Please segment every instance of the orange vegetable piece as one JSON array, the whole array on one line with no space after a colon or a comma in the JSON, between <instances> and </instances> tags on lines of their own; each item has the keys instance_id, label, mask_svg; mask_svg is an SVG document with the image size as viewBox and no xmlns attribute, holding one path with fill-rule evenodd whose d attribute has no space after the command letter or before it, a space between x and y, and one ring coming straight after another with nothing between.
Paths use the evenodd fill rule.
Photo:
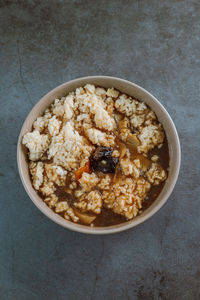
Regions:
<instances>
[{"instance_id":1,"label":"orange vegetable piece","mask_svg":"<svg viewBox=\"0 0 200 300\"><path fill-rule=\"evenodd\" d=\"M91 173L90 161L88 161L88 163L83 167L82 167L79 169L75 171L75 176L77 182L82 176L83 172L90 173Z\"/></svg>"}]
</instances>

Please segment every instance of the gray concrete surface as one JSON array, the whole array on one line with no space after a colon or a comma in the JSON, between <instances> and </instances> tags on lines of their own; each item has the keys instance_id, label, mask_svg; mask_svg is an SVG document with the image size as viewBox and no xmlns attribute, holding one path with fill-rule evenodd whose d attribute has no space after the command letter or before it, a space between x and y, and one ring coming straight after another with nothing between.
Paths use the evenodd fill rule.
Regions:
<instances>
[{"instance_id":1,"label":"gray concrete surface","mask_svg":"<svg viewBox=\"0 0 200 300\"><path fill-rule=\"evenodd\" d=\"M1 150L0 177L0 300L41 300L45 299L74 300L169 299L200 299L200 190L199 186L200 130L199 114L200 110L200 60L199 54L200 42L199 38L200 28L200 4L198 0L177 0L161 1L157 0L129 1L124 0L47 1L30 0L18 1L0 0L0 62L0 105ZM16 162L16 145L19 132L25 117L35 103L47 92L59 84L77 77L96 74L111 75L127 79L142 86L154 94L164 105L172 116L180 135L182 150L182 165L179 179L174 191L166 205L150 220L134 229L111 236L88 236L69 231L58 226L41 214L28 197L19 179Z\"/></svg>"}]
</instances>

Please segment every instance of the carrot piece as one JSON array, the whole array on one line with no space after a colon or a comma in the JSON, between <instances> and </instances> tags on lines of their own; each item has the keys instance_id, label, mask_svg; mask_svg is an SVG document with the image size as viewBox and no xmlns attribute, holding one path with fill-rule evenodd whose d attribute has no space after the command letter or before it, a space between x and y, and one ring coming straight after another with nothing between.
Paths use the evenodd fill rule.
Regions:
<instances>
[{"instance_id":1,"label":"carrot piece","mask_svg":"<svg viewBox=\"0 0 200 300\"><path fill-rule=\"evenodd\" d=\"M77 182L82 176L83 172L90 173L91 173L90 162L89 160L88 163L83 167L82 167L79 169L75 171L75 176Z\"/></svg>"}]
</instances>

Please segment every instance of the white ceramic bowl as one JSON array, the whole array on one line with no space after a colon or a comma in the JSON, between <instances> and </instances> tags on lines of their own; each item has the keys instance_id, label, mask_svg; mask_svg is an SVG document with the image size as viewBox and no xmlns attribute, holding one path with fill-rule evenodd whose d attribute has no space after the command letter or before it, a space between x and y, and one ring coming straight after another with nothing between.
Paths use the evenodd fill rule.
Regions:
<instances>
[{"instance_id":1,"label":"white ceramic bowl","mask_svg":"<svg viewBox=\"0 0 200 300\"><path fill-rule=\"evenodd\" d=\"M104 76L93 76L89 77L85 77L76 79L65 83L57 87L44 96L33 108L27 117L22 127L19 137L17 149L17 158L19 173L25 189L31 199L34 203L45 215L58 224L66 228L83 233L94 234L108 234L123 231L133 227L143 222L152 216L162 207L169 197L175 185L179 173L181 156L180 145L178 135L174 124L168 113L156 98L144 89L133 83L119 78ZM32 186L29 174L27 160L27 156L21 144L22 137L26 132L30 131L33 123L38 116L57 98L59 98L74 90L78 87L83 86L88 83L107 88L109 87L113 87L123 92L144 102L151 107L151 108L156 114L159 120L162 124L166 133L168 141L169 149L170 162L168 178L160 194L150 207L142 213L142 214L131 220L121 224L107 227L98 227L94 228L82 225L76 224L66 220L51 210L42 200Z\"/></svg>"}]
</instances>

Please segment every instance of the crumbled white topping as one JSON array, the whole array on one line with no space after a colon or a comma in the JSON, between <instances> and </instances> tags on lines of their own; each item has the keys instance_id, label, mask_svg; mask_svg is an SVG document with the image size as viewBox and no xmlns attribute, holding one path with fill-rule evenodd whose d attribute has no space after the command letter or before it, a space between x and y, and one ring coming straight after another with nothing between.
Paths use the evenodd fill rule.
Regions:
<instances>
[{"instance_id":1,"label":"crumbled white topping","mask_svg":"<svg viewBox=\"0 0 200 300\"><path fill-rule=\"evenodd\" d=\"M97 87L95 91L98 96L100 96L104 98L106 97L106 90L103 88Z\"/></svg>"},{"instance_id":2,"label":"crumbled white topping","mask_svg":"<svg viewBox=\"0 0 200 300\"><path fill-rule=\"evenodd\" d=\"M162 130L159 125L148 125L150 126L143 127L141 131L138 135L139 141L140 139L141 144L142 145L138 146L138 151L147 153L150 149L152 149L156 146L163 142L164 138L164 134Z\"/></svg>"},{"instance_id":3,"label":"crumbled white topping","mask_svg":"<svg viewBox=\"0 0 200 300\"><path fill-rule=\"evenodd\" d=\"M89 211L93 212L100 215L102 206L102 201L101 196L98 191L94 190L96 191L92 191L84 197L84 199L78 202L76 202L73 204L84 212Z\"/></svg>"},{"instance_id":4,"label":"crumbled white topping","mask_svg":"<svg viewBox=\"0 0 200 300\"><path fill-rule=\"evenodd\" d=\"M54 194L51 194L50 196L44 199L44 202L46 202L50 208L56 207L55 206L58 201L58 197Z\"/></svg>"},{"instance_id":5,"label":"crumbled white topping","mask_svg":"<svg viewBox=\"0 0 200 300\"><path fill-rule=\"evenodd\" d=\"M43 182L43 171L44 173L43 163L41 162L36 162L38 163L32 162L31 162L29 166L30 172L32 176L33 183L33 187L37 190L39 190L39 189Z\"/></svg>"},{"instance_id":6,"label":"crumbled white topping","mask_svg":"<svg viewBox=\"0 0 200 300\"><path fill-rule=\"evenodd\" d=\"M108 88L106 93L108 97L110 97L117 98L119 94L119 92L113 88Z\"/></svg>"},{"instance_id":7,"label":"crumbled white topping","mask_svg":"<svg viewBox=\"0 0 200 300\"><path fill-rule=\"evenodd\" d=\"M109 190L110 188L111 179L110 175L106 174L108 175L105 175L105 177L103 177L98 185L99 188L103 190Z\"/></svg>"},{"instance_id":8,"label":"crumbled white topping","mask_svg":"<svg viewBox=\"0 0 200 300\"><path fill-rule=\"evenodd\" d=\"M77 184L75 181L73 182L69 185L70 190L71 188L72 190L77 188Z\"/></svg>"},{"instance_id":9,"label":"crumbled white topping","mask_svg":"<svg viewBox=\"0 0 200 300\"><path fill-rule=\"evenodd\" d=\"M142 202L146 195L146 194L150 188L150 184L142 178L134 179L134 181L130 178L127 177L122 179L116 183L112 185L108 191L104 190L102 194L102 198L106 207L112 209L116 213L123 215L128 219L131 219L137 215L142 206Z\"/></svg>"},{"instance_id":10,"label":"crumbled white topping","mask_svg":"<svg viewBox=\"0 0 200 300\"><path fill-rule=\"evenodd\" d=\"M84 87L86 91L90 93L90 94L94 94L95 92L95 86L91 84L86 84Z\"/></svg>"},{"instance_id":11,"label":"crumbled white topping","mask_svg":"<svg viewBox=\"0 0 200 300\"><path fill-rule=\"evenodd\" d=\"M56 169L56 173L62 177L64 177L67 173L68 172L61 167L59 166L54 166L52 167Z\"/></svg>"},{"instance_id":12,"label":"crumbled white topping","mask_svg":"<svg viewBox=\"0 0 200 300\"><path fill-rule=\"evenodd\" d=\"M77 121L79 122L85 120L90 120L90 118L88 114L81 114L77 116Z\"/></svg>"},{"instance_id":13,"label":"crumbled white topping","mask_svg":"<svg viewBox=\"0 0 200 300\"><path fill-rule=\"evenodd\" d=\"M60 127L62 122L57 119L56 120L56 116L53 116L50 120L49 118L48 129L48 130L51 136L54 136L58 134L59 132Z\"/></svg>"},{"instance_id":14,"label":"crumbled white topping","mask_svg":"<svg viewBox=\"0 0 200 300\"><path fill-rule=\"evenodd\" d=\"M96 145L103 146L113 146L114 144L114 136L112 135L107 135L106 133L94 128L91 128L86 131L87 136L92 143Z\"/></svg>"},{"instance_id":15,"label":"crumbled white topping","mask_svg":"<svg viewBox=\"0 0 200 300\"><path fill-rule=\"evenodd\" d=\"M133 162L138 169L142 167L141 166L140 159L134 159Z\"/></svg>"},{"instance_id":16,"label":"crumbled white topping","mask_svg":"<svg viewBox=\"0 0 200 300\"><path fill-rule=\"evenodd\" d=\"M79 182L84 191L91 191L92 188L96 186L99 181L99 179L95 173L87 174L89 173L83 172L82 176L79 180Z\"/></svg>"},{"instance_id":17,"label":"crumbled white topping","mask_svg":"<svg viewBox=\"0 0 200 300\"><path fill-rule=\"evenodd\" d=\"M46 174L48 178L51 182L53 182L59 186L61 186L65 185L67 171L62 168L62 167L54 165L55 164L46 164L48 163L44 164Z\"/></svg>"},{"instance_id":18,"label":"crumbled white topping","mask_svg":"<svg viewBox=\"0 0 200 300\"><path fill-rule=\"evenodd\" d=\"M151 167L146 173L147 178L149 181L151 183L155 185L159 185L158 184L166 179L167 175L164 169L162 169L162 167L156 163L152 163Z\"/></svg>"},{"instance_id":19,"label":"crumbled white topping","mask_svg":"<svg viewBox=\"0 0 200 300\"><path fill-rule=\"evenodd\" d=\"M158 161L159 158L158 155L153 155L151 158L152 161L154 162Z\"/></svg>"},{"instance_id":20,"label":"crumbled white topping","mask_svg":"<svg viewBox=\"0 0 200 300\"><path fill-rule=\"evenodd\" d=\"M66 211L69 207L68 203L65 201L61 201L63 202L57 202L55 205L55 212L58 213Z\"/></svg>"},{"instance_id":21,"label":"crumbled white topping","mask_svg":"<svg viewBox=\"0 0 200 300\"><path fill-rule=\"evenodd\" d=\"M119 128L120 132L120 137L122 141L126 141L128 136L131 132L129 126L129 121L127 117L126 117L121 121L120 122Z\"/></svg>"},{"instance_id":22,"label":"crumbled white topping","mask_svg":"<svg viewBox=\"0 0 200 300\"><path fill-rule=\"evenodd\" d=\"M24 135L22 142L29 150L29 156L30 160L35 161L41 158L43 154L47 149L49 145L49 140L48 135L42 134L37 130L32 131L34 132L29 132Z\"/></svg>"},{"instance_id":23,"label":"crumbled white topping","mask_svg":"<svg viewBox=\"0 0 200 300\"><path fill-rule=\"evenodd\" d=\"M141 126L145 119L145 115L139 115L133 114L130 119L130 122L132 126L137 128L137 127Z\"/></svg>"},{"instance_id":24,"label":"crumbled white topping","mask_svg":"<svg viewBox=\"0 0 200 300\"><path fill-rule=\"evenodd\" d=\"M68 120L70 120L72 117L74 113L74 97L71 93L71 95L68 95L65 100L64 103L65 118Z\"/></svg>"},{"instance_id":25,"label":"crumbled white topping","mask_svg":"<svg viewBox=\"0 0 200 300\"><path fill-rule=\"evenodd\" d=\"M135 100L127 98L127 96L125 95L121 95L115 102L115 107L119 112L124 113L127 115L125 116L130 116L134 113L136 112L136 107Z\"/></svg>"},{"instance_id":26,"label":"crumbled white topping","mask_svg":"<svg viewBox=\"0 0 200 300\"><path fill-rule=\"evenodd\" d=\"M147 111L147 107L145 103L143 102L138 102L137 107L137 111L139 111L143 113L146 109Z\"/></svg>"},{"instance_id":27,"label":"crumbled white topping","mask_svg":"<svg viewBox=\"0 0 200 300\"><path fill-rule=\"evenodd\" d=\"M75 169L79 167L81 162L85 164L89 158L90 154L94 147L89 146L83 137L79 135L79 133L73 128L73 124L68 121L62 129L59 135L53 137L51 143L48 153L48 159L53 158L54 164L59 165L70 171L70 170Z\"/></svg>"},{"instance_id":28,"label":"crumbled white topping","mask_svg":"<svg viewBox=\"0 0 200 300\"><path fill-rule=\"evenodd\" d=\"M127 158L124 158L120 160L120 165L124 174L127 175L132 175L136 178L138 178L140 175L140 171L139 169L134 162L135 161L131 162L131 160Z\"/></svg>"},{"instance_id":29,"label":"crumbled white topping","mask_svg":"<svg viewBox=\"0 0 200 300\"><path fill-rule=\"evenodd\" d=\"M73 209L70 207L69 206L67 202L65 201L58 202L58 198L54 195L51 195L51 196L47 198L44 200L51 208L54 207L55 207L55 211L56 213L60 213L64 212L64 218L68 220L71 218L73 222L78 222L79 218L75 215Z\"/></svg>"},{"instance_id":30,"label":"crumbled white topping","mask_svg":"<svg viewBox=\"0 0 200 300\"><path fill-rule=\"evenodd\" d=\"M43 185L41 186L39 190L44 196L48 196L54 193L56 189L56 188L53 182L49 181L47 177L45 175Z\"/></svg>"},{"instance_id":31,"label":"crumbled white topping","mask_svg":"<svg viewBox=\"0 0 200 300\"><path fill-rule=\"evenodd\" d=\"M33 128L39 131L40 132L42 132L44 130L45 126L45 122L46 122L45 118L40 116L40 117L37 118L33 125Z\"/></svg>"},{"instance_id":32,"label":"crumbled white topping","mask_svg":"<svg viewBox=\"0 0 200 300\"><path fill-rule=\"evenodd\" d=\"M69 207L65 213L64 218L67 219L68 219L68 217L72 219L73 222L78 222L79 220L79 218L74 214L74 210L70 207L70 209Z\"/></svg>"},{"instance_id":33,"label":"crumbled white topping","mask_svg":"<svg viewBox=\"0 0 200 300\"><path fill-rule=\"evenodd\" d=\"M84 89L80 90L78 88L78 92L76 89L76 100L77 106L80 112L94 115L98 114L98 112L102 110L108 120L104 122L110 122L110 119L108 114L105 109L106 108L106 104L101 96L98 95L94 93L87 92L85 93ZM111 125L107 124L109 125L106 124L105 126L109 127ZM98 115L96 118L98 119Z\"/></svg>"},{"instance_id":34,"label":"crumbled white topping","mask_svg":"<svg viewBox=\"0 0 200 300\"><path fill-rule=\"evenodd\" d=\"M77 190L76 190L74 194L76 196L74 197L80 198L84 193L85 195L85 193L84 189L79 190L81 189Z\"/></svg>"},{"instance_id":35,"label":"crumbled white topping","mask_svg":"<svg viewBox=\"0 0 200 300\"><path fill-rule=\"evenodd\" d=\"M63 100L55 99L55 101L52 107L53 111L53 115L54 114L57 116L63 116L64 112Z\"/></svg>"},{"instance_id":36,"label":"crumbled white topping","mask_svg":"<svg viewBox=\"0 0 200 300\"><path fill-rule=\"evenodd\" d=\"M81 114L79 115L78 115L74 123L74 127L77 131L86 132L88 129L93 127L93 122L91 116L88 114Z\"/></svg>"},{"instance_id":37,"label":"crumbled white topping","mask_svg":"<svg viewBox=\"0 0 200 300\"><path fill-rule=\"evenodd\" d=\"M52 116L52 115L49 109L46 109L44 114L43 116L39 116L36 120L33 125L33 128L37 130L41 133L48 125L49 120Z\"/></svg>"},{"instance_id":38,"label":"crumbled white topping","mask_svg":"<svg viewBox=\"0 0 200 300\"><path fill-rule=\"evenodd\" d=\"M119 157L120 155L120 154L118 150L114 150L112 153L112 157Z\"/></svg>"},{"instance_id":39,"label":"crumbled white topping","mask_svg":"<svg viewBox=\"0 0 200 300\"><path fill-rule=\"evenodd\" d=\"M94 120L96 124L97 127L101 129L105 129L109 131L112 131L114 129L115 123L113 118L109 116L108 112L100 106L97 106L95 111L93 112L95 113Z\"/></svg>"},{"instance_id":40,"label":"crumbled white topping","mask_svg":"<svg viewBox=\"0 0 200 300\"><path fill-rule=\"evenodd\" d=\"M114 101L112 97L107 97L105 100L105 101L107 105L107 110L106 108L107 112L109 107L108 106L109 104L111 110L111 106L114 111Z\"/></svg>"}]
</instances>

